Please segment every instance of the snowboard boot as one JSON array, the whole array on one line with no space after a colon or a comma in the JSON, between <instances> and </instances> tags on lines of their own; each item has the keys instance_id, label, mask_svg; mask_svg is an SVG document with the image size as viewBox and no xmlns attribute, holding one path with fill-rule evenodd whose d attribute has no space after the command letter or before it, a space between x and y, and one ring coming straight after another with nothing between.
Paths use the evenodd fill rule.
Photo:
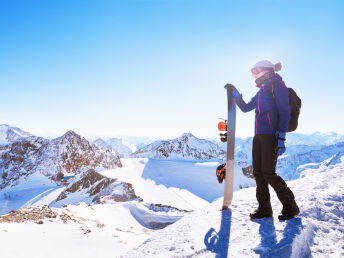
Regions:
<instances>
[{"instance_id":1,"label":"snowboard boot","mask_svg":"<svg viewBox=\"0 0 344 258\"><path fill-rule=\"evenodd\" d=\"M289 205L285 206L284 205L280 215L278 217L279 220L288 220L293 218L299 214L300 212L299 208L295 201L294 199Z\"/></svg>"},{"instance_id":2,"label":"snowboard boot","mask_svg":"<svg viewBox=\"0 0 344 258\"><path fill-rule=\"evenodd\" d=\"M272 208L270 207L258 207L258 209L253 213L252 213L249 215L251 219L260 219L265 218L272 217L273 211L272 213Z\"/></svg>"}]
</instances>

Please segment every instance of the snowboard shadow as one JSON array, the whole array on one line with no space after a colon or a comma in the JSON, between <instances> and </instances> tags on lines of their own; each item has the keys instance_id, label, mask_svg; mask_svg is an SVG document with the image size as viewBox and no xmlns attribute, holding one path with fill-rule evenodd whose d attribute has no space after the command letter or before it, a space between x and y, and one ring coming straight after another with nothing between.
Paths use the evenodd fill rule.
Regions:
<instances>
[{"instance_id":1,"label":"snowboard shadow","mask_svg":"<svg viewBox=\"0 0 344 258\"><path fill-rule=\"evenodd\" d=\"M261 241L259 245L255 248L253 250L262 257L292 257L293 245L295 239L301 234L303 227L301 218L296 218L286 221L286 225L283 232L282 239L277 242L276 232L273 218L267 218L265 219L253 220L251 221L260 224L259 233L261 237ZM311 252L309 248L303 251L301 257L311 257ZM296 243L297 246L302 243ZM305 246L302 247L305 248Z\"/></svg>"},{"instance_id":2,"label":"snowboard shadow","mask_svg":"<svg viewBox=\"0 0 344 258\"><path fill-rule=\"evenodd\" d=\"M206 234L204 238L204 244L206 245L206 249L212 252L212 253L216 253L216 257L227 257L228 255L229 242L230 236L231 222L232 212L230 208L223 211L222 210L221 219L221 224L219 232L215 232L217 231L213 228L210 228L208 232Z\"/></svg>"}]
</instances>

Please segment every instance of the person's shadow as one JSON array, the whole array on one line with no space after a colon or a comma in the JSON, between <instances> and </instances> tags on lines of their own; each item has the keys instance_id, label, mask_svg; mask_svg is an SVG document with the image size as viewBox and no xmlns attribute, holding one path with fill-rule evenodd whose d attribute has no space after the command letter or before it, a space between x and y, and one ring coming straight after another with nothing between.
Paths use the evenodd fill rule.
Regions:
<instances>
[{"instance_id":1,"label":"person's shadow","mask_svg":"<svg viewBox=\"0 0 344 258\"><path fill-rule=\"evenodd\" d=\"M216 253L216 257L227 257L228 255L229 241L230 237L231 221L232 212L230 208L227 209L223 211L222 210L221 220L221 224L219 232L215 232L217 231L213 228L210 228L208 232L206 234L204 238L204 244L206 245L206 249L212 252L212 253Z\"/></svg>"},{"instance_id":2,"label":"person's shadow","mask_svg":"<svg viewBox=\"0 0 344 258\"><path fill-rule=\"evenodd\" d=\"M253 250L262 257L291 257L293 253L293 243L296 237L300 234L303 227L301 218L296 218L287 220L282 239L277 243L276 233L274 225L274 218L267 218L265 219L253 220L251 221L260 224L259 231L261 238L261 243L255 248ZM302 247L302 253L297 255L299 257L311 257L311 253L310 249L308 245Z\"/></svg>"}]
</instances>

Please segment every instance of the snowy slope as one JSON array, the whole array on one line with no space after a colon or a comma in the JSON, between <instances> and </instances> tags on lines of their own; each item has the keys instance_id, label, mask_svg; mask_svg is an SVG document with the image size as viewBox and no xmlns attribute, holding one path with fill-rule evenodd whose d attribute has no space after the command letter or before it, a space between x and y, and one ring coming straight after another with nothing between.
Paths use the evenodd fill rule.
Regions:
<instances>
[{"instance_id":1,"label":"snowy slope","mask_svg":"<svg viewBox=\"0 0 344 258\"><path fill-rule=\"evenodd\" d=\"M222 203L222 198L200 209L187 213L171 209L153 208L136 201L91 205L82 204L66 206L62 208L32 207L0 217L0 241L2 245L1 256L6 257L86 257L210 257L343 257L344 209L343 205L344 197L342 187L344 180L344 158L338 164L327 166L322 165L317 169L306 169L302 178L287 183L294 192L301 211L299 218L281 222L277 218L281 205L272 191L272 203L274 211L274 218L264 219L252 221L248 219L248 214L256 208L255 187L236 191L231 209L223 212L219 211Z\"/></svg>"},{"instance_id":2,"label":"snowy slope","mask_svg":"<svg viewBox=\"0 0 344 258\"><path fill-rule=\"evenodd\" d=\"M282 207L273 193L272 202L274 210L274 218L257 220L253 221L248 219L249 213L254 210L256 205L255 194L255 188L244 189L235 193L231 209L221 213L219 209L222 203L222 199L217 200L209 206L186 216L174 224L158 232L152 237L148 239L137 248L130 251L121 257L170 257L174 256L193 257L228 257L271 257L342 257L344 253L343 239L344 225L344 209L343 205L344 197L342 186L344 182L344 158L340 164L329 167L322 167L317 170L309 170L305 173L305 177L288 183L294 192L301 211L300 217L281 223L276 217Z\"/></svg>"},{"instance_id":3,"label":"snowy slope","mask_svg":"<svg viewBox=\"0 0 344 258\"><path fill-rule=\"evenodd\" d=\"M46 257L54 258L67 257L113 257L125 252L135 247L147 239L147 237L155 233L157 229L164 227L178 220L182 217L183 213L175 210L167 210L153 211L151 208L137 202L131 202L127 203L118 203L90 206L84 203L76 205L69 205L62 208L50 208L46 206L32 207L26 208L10 214L6 216L0 216L0 227L1 257L11 258L12 257L18 258L25 257L35 258Z\"/></svg>"},{"instance_id":4,"label":"snowy slope","mask_svg":"<svg viewBox=\"0 0 344 258\"><path fill-rule=\"evenodd\" d=\"M151 144L144 147L132 154L132 157L140 158L145 157L156 159L165 159L188 160L215 160L224 159L225 153L218 145L208 140L200 139L196 137L190 133L184 133L178 138L171 140L160 141L156 141Z\"/></svg>"},{"instance_id":5,"label":"snowy slope","mask_svg":"<svg viewBox=\"0 0 344 258\"><path fill-rule=\"evenodd\" d=\"M147 168L152 162L155 164L161 161L154 160L150 160L146 158L140 158L138 159L122 159L123 167L115 170L106 170L99 172L103 175L109 178L116 178L124 182L130 183L135 191L136 195L143 199L143 201L147 203L167 205L183 210L195 210L208 204L208 202L203 199L206 199L195 190L199 189L201 185L196 189L192 188L189 183L186 187L184 187L178 184L178 175L174 174L174 176L169 174L171 170L176 172L185 170L185 162L178 162L172 168L165 165L161 164L160 168L167 173L163 176L167 180L171 179L170 184L166 184L156 179L163 177L160 173L161 170L152 170L157 173L157 174L150 177L144 176L147 170ZM190 184L192 181L190 175L187 180ZM222 194L221 187L217 186L219 190L219 194ZM214 179L214 172L212 169L212 179ZM193 169L197 171L197 166Z\"/></svg>"}]
</instances>

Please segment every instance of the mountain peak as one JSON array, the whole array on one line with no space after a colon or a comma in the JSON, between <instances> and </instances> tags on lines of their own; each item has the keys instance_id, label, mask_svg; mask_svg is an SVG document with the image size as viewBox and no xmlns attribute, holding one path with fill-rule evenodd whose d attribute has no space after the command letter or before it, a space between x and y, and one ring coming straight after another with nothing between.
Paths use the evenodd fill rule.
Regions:
<instances>
[{"instance_id":1,"label":"mountain peak","mask_svg":"<svg viewBox=\"0 0 344 258\"><path fill-rule=\"evenodd\" d=\"M80 136L72 130L70 130L66 132L63 136L68 138L71 137Z\"/></svg>"},{"instance_id":2,"label":"mountain peak","mask_svg":"<svg viewBox=\"0 0 344 258\"><path fill-rule=\"evenodd\" d=\"M65 140L69 141L73 139L77 139L78 141L83 139L83 137L82 137L78 134L72 130L67 131L66 133L59 137L54 139L54 141L65 141ZM86 139L85 140L86 142Z\"/></svg>"},{"instance_id":3,"label":"mountain peak","mask_svg":"<svg viewBox=\"0 0 344 258\"><path fill-rule=\"evenodd\" d=\"M179 138L179 139L190 138L197 138L190 132L186 132L188 133L183 133Z\"/></svg>"}]
</instances>

